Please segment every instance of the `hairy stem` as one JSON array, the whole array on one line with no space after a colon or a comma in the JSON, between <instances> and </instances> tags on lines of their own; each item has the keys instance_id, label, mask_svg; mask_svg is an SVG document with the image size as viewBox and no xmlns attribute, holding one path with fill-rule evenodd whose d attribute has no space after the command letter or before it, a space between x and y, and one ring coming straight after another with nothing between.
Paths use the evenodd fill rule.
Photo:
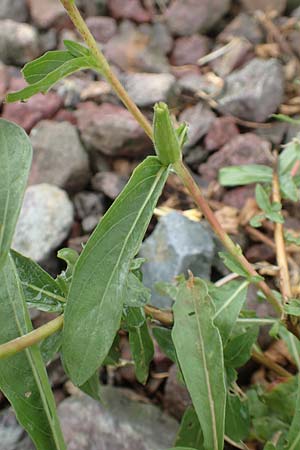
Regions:
<instances>
[{"instance_id":1,"label":"hairy stem","mask_svg":"<svg viewBox=\"0 0 300 450\"><path fill-rule=\"evenodd\" d=\"M237 262L238 261L251 277L258 276L257 272L243 255L239 253L236 245L222 227L204 197L199 187L182 161L177 161L173 166L177 174L187 189L189 193L208 221L216 235L217 235L224 246ZM277 299L267 284L263 281L258 281L255 283L258 287L265 295L267 299L277 313L281 315L283 310L282 306Z\"/></svg>"},{"instance_id":2,"label":"hairy stem","mask_svg":"<svg viewBox=\"0 0 300 450\"><path fill-rule=\"evenodd\" d=\"M73 23L87 45L98 63L98 70L103 75L114 90L120 99L135 118L140 125L152 141L153 139L152 126L129 96L127 92L122 85L111 69L109 64L104 55L99 48L94 38L82 17L73 0L60 0Z\"/></svg>"}]
</instances>

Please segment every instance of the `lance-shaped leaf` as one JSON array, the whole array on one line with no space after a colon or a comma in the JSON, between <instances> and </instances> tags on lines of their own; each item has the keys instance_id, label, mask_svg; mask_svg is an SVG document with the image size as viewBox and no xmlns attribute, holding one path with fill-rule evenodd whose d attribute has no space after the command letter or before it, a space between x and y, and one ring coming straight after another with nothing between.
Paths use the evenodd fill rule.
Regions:
<instances>
[{"instance_id":1,"label":"lance-shaped leaf","mask_svg":"<svg viewBox=\"0 0 300 450\"><path fill-rule=\"evenodd\" d=\"M241 399L238 395L234 395L230 393L227 393L226 410L225 429L227 437L228 436L233 440L237 442L247 438L249 434L250 430L250 417L248 404L247 399Z\"/></svg>"},{"instance_id":2,"label":"lance-shaped leaf","mask_svg":"<svg viewBox=\"0 0 300 450\"><path fill-rule=\"evenodd\" d=\"M214 318L214 322L220 332L224 346L227 341L235 324L241 310L246 299L248 285L249 285L248 281L232 281L221 287L217 287L214 285L209 286L209 293L213 300L216 308L216 313Z\"/></svg>"},{"instance_id":3,"label":"lance-shaped leaf","mask_svg":"<svg viewBox=\"0 0 300 450\"><path fill-rule=\"evenodd\" d=\"M206 450L223 450L226 395L223 355L221 336L213 321L215 313L215 308L212 300L208 294L207 286L202 280L192 277L187 281L180 284L175 304L173 308L175 321L172 333L173 340L182 372L200 423L204 439L204 446Z\"/></svg>"},{"instance_id":4,"label":"lance-shaped leaf","mask_svg":"<svg viewBox=\"0 0 300 450\"><path fill-rule=\"evenodd\" d=\"M63 346L64 361L71 379L77 384L82 385L95 371L102 363L108 353L120 324L126 282L131 262L139 248L168 175L168 168L163 167L157 157L149 157L137 167L125 188L100 222L86 245L75 266L66 307Z\"/></svg>"},{"instance_id":5,"label":"lance-shaped leaf","mask_svg":"<svg viewBox=\"0 0 300 450\"><path fill-rule=\"evenodd\" d=\"M95 68L97 65L91 51L80 44L69 41L63 41L68 50L64 51L49 51L39 58L26 64L22 72L24 77L28 84L28 86L19 91L7 94L7 102L23 101L28 99L39 92L45 93L55 84L62 79L73 73L83 69Z\"/></svg>"},{"instance_id":6,"label":"lance-shaped leaf","mask_svg":"<svg viewBox=\"0 0 300 450\"><path fill-rule=\"evenodd\" d=\"M261 165L250 164L248 165L225 167L219 170L219 181L221 185L226 186L232 186L245 185L255 183L271 183L272 181L273 173L272 168L267 166Z\"/></svg>"},{"instance_id":7,"label":"lance-shaped leaf","mask_svg":"<svg viewBox=\"0 0 300 450\"><path fill-rule=\"evenodd\" d=\"M41 354L37 346L33 346L20 353L0 361L0 388L13 406L20 424L26 429L36 446L37 450L66 450L55 409L55 403L48 380ZM13 260L9 254L0 272L0 343L2 344L30 332L32 328L18 276Z\"/></svg>"},{"instance_id":8,"label":"lance-shaped leaf","mask_svg":"<svg viewBox=\"0 0 300 450\"><path fill-rule=\"evenodd\" d=\"M23 289L26 302L29 307L35 307L43 311L50 312L62 312L64 307L65 300L63 292L56 281L34 261L15 251L11 251L11 254L14 260Z\"/></svg>"},{"instance_id":9,"label":"lance-shaped leaf","mask_svg":"<svg viewBox=\"0 0 300 450\"><path fill-rule=\"evenodd\" d=\"M129 333L129 341L131 353L135 364L135 371L137 379L140 383L145 384L148 378L150 364L154 354L154 349L153 342L149 333L147 322L142 309L135 307L129 307L126 317L126 321ZM129 316L134 316L133 321Z\"/></svg>"},{"instance_id":10,"label":"lance-shaped leaf","mask_svg":"<svg viewBox=\"0 0 300 450\"><path fill-rule=\"evenodd\" d=\"M0 170L0 267L6 257L10 247L22 203L24 193L30 168L32 156L32 147L29 139L23 129L16 125L0 118L0 153L1 157Z\"/></svg>"},{"instance_id":11,"label":"lance-shaped leaf","mask_svg":"<svg viewBox=\"0 0 300 450\"><path fill-rule=\"evenodd\" d=\"M203 436L198 417L193 407L188 407L185 412L181 421L180 427L178 432L176 438L175 442L176 446L186 446L189 448L194 448L198 450L203 450Z\"/></svg>"}]
</instances>

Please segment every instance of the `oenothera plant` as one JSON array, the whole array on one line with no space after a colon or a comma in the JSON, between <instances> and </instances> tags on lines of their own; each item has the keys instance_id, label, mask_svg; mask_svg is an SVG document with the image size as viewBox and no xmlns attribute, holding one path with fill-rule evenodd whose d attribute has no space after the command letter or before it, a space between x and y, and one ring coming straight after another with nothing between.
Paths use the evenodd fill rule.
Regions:
<instances>
[{"instance_id":1,"label":"oenothera plant","mask_svg":"<svg viewBox=\"0 0 300 450\"><path fill-rule=\"evenodd\" d=\"M260 166L225 169L221 172L221 183L232 185L259 182L256 191L257 203L262 212L251 220L255 226L267 220L275 223L275 244L280 272L280 292L273 291L243 255L241 250L224 231L182 160L181 151L187 137L187 124L174 126L166 104L155 104L152 127L132 101L111 70L72 0L60 0L87 46L65 40L65 50L49 52L24 67L23 72L28 87L7 96L7 102L26 100L38 92L46 93L57 81L81 69L94 69L106 78L122 101L152 140L157 156L147 157L134 171L127 185L99 223L80 255L70 249L61 249L57 256L66 262L66 268L55 280L32 260L10 249L30 166L32 151L29 139L20 127L0 119L0 287L0 387L14 408L19 421L29 434L38 450L62 450L66 448L56 413L55 404L45 369L46 364L59 352L66 372L75 385L96 399L100 400L99 373L100 366L119 364L118 333L120 329L127 331L137 379L141 383L146 383L154 351L153 337L165 353L178 367L178 376L190 393L192 404L185 412L174 445L177 450L222 450L226 441L239 448L246 448L242 441L254 439L265 445L264 449L300 449L300 391L298 379L265 355L256 343L260 325L272 325L273 335L279 335L286 341L296 368L300 368L299 320L300 310L299 302L292 294L284 238L299 244L296 237L284 235L281 196L296 200L298 196L299 145L283 152L275 169ZM152 306L150 291L143 286L141 267L143 260L136 255L170 171L176 172L223 245L225 251L221 255L225 264L235 275L215 284L196 278L190 272L187 280L181 275L174 285L165 284L164 290L174 301L173 311L161 310ZM237 384L237 369L245 364L251 357L263 364L284 380L270 393L256 386L243 394ZM273 306L278 318L257 318L254 311L243 310L250 282L255 284L261 296ZM58 314L57 318L33 331L28 311L31 307ZM273 201L269 199L273 189Z\"/></svg>"}]
</instances>

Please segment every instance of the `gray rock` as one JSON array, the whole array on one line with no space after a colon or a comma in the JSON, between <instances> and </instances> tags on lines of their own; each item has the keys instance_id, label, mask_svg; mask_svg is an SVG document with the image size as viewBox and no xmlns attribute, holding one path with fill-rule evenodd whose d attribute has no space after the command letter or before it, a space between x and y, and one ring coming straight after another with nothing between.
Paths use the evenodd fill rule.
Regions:
<instances>
[{"instance_id":1,"label":"gray rock","mask_svg":"<svg viewBox=\"0 0 300 450\"><path fill-rule=\"evenodd\" d=\"M49 183L65 189L71 192L75 192L84 188L89 179L89 165L88 156L80 141L76 127L68 122L55 122L46 120L40 122L31 132L30 136L34 151L32 168L30 179L30 184Z\"/></svg>"},{"instance_id":2,"label":"gray rock","mask_svg":"<svg viewBox=\"0 0 300 450\"><path fill-rule=\"evenodd\" d=\"M34 450L34 447L29 438L27 437L25 432L18 423L15 417L13 410L9 408L3 411L0 416L0 450Z\"/></svg>"},{"instance_id":3,"label":"gray rock","mask_svg":"<svg viewBox=\"0 0 300 450\"><path fill-rule=\"evenodd\" d=\"M115 19L109 17L97 16L87 17L86 23L96 40L101 43L105 43L114 36L117 30L117 25Z\"/></svg>"},{"instance_id":4,"label":"gray rock","mask_svg":"<svg viewBox=\"0 0 300 450\"><path fill-rule=\"evenodd\" d=\"M275 113L282 101L284 90L284 79L282 67L278 60L273 59L265 60L255 58L241 69L230 74L226 79L224 92L217 98L219 110L225 114L231 114L245 120L260 122L265 121L271 114Z\"/></svg>"},{"instance_id":5,"label":"gray rock","mask_svg":"<svg viewBox=\"0 0 300 450\"><path fill-rule=\"evenodd\" d=\"M210 40L206 36L202 36L198 34L193 35L185 37L181 37L175 40L174 47L171 56L171 63L176 66L179 66L189 64L197 64L198 59L202 57L208 53L211 45Z\"/></svg>"},{"instance_id":6,"label":"gray rock","mask_svg":"<svg viewBox=\"0 0 300 450\"><path fill-rule=\"evenodd\" d=\"M297 137L298 138L300 137L300 122L299 123L299 124L288 124L288 127L286 136L285 143L289 143L292 139ZM293 118L300 121L300 115L297 115L293 117Z\"/></svg>"},{"instance_id":7,"label":"gray rock","mask_svg":"<svg viewBox=\"0 0 300 450\"><path fill-rule=\"evenodd\" d=\"M229 9L230 5L230 0L175 0L167 9L165 13L165 18L170 29L175 35L190 35L199 32L205 32L213 28L222 17Z\"/></svg>"},{"instance_id":8,"label":"gray rock","mask_svg":"<svg viewBox=\"0 0 300 450\"><path fill-rule=\"evenodd\" d=\"M6 64L22 65L39 56L39 47L38 34L35 28L28 24L24 23L19 23L9 19L0 21L0 60Z\"/></svg>"},{"instance_id":9,"label":"gray rock","mask_svg":"<svg viewBox=\"0 0 300 450\"><path fill-rule=\"evenodd\" d=\"M176 80L173 75L166 73L157 74L149 73L136 73L126 75L123 80L126 89L134 102L140 107L153 106L154 103L161 101L168 102L169 97L175 93L175 84Z\"/></svg>"},{"instance_id":10,"label":"gray rock","mask_svg":"<svg viewBox=\"0 0 300 450\"><path fill-rule=\"evenodd\" d=\"M249 14L242 12L235 17L224 29L218 36L218 40L223 43L227 43L231 41L235 37L245 38L254 45L260 44L263 40L264 36L262 29L259 25L257 20Z\"/></svg>"},{"instance_id":11,"label":"gray rock","mask_svg":"<svg viewBox=\"0 0 300 450\"><path fill-rule=\"evenodd\" d=\"M104 196L101 194L87 191L83 191L76 194L73 199L76 214L78 218L82 220L82 219L93 214L98 214L100 215L104 213L105 206L104 203Z\"/></svg>"},{"instance_id":12,"label":"gray rock","mask_svg":"<svg viewBox=\"0 0 300 450\"><path fill-rule=\"evenodd\" d=\"M78 126L81 133L81 138L88 149L92 151L99 151L107 155L113 156L128 155L132 157L135 155L143 155L153 148L151 142L146 136L144 132L137 122L125 108L120 106L106 103L98 106L90 102L81 105L77 112L78 122Z\"/></svg>"},{"instance_id":13,"label":"gray rock","mask_svg":"<svg viewBox=\"0 0 300 450\"><path fill-rule=\"evenodd\" d=\"M169 307L171 304L171 300L158 294L154 286L158 281L171 282L175 276L185 272L189 269L197 276L209 278L211 269L211 265L214 255L214 244L212 236L207 227L201 223L193 222L178 212L173 212L161 218L153 233L146 239L142 245L139 255L147 260L142 268L144 277L143 281L146 286L152 289L152 304L159 307Z\"/></svg>"},{"instance_id":14,"label":"gray rock","mask_svg":"<svg viewBox=\"0 0 300 450\"><path fill-rule=\"evenodd\" d=\"M11 19L18 22L24 22L27 20L28 16L28 10L27 6L26 1L22 0L1 0L0 5L0 20L7 19Z\"/></svg>"},{"instance_id":15,"label":"gray rock","mask_svg":"<svg viewBox=\"0 0 300 450\"><path fill-rule=\"evenodd\" d=\"M66 443L68 450L163 450L172 446L178 426L177 421L166 415L155 405L140 403L131 399L134 394L131 393L131 398L126 394L126 390L106 386L102 388L101 396L104 406L92 399L84 395L68 398L59 405L59 414Z\"/></svg>"},{"instance_id":16,"label":"gray rock","mask_svg":"<svg viewBox=\"0 0 300 450\"><path fill-rule=\"evenodd\" d=\"M186 109L180 114L179 121L182 122L187 122L189 125L187 147L192 147L207 133L209 129L216 117L216 116L204 103L200 102L193 106Z\"/></svg>"},{"instance_id":17,"label":"gray rock","mask_svg":"<svg viewBox=\"0 0 300 450\"><path fill-rule=\"evenodd\" d=\"M67 15L61 3L54 0L28 0L28 3L30 11L30 15L34 24L39 28L43 29L47 29L51 26L60 26L67 22Z\"/></svg>"},{"instance_id":18,"label":"gray rock","mask_svg":"<svg viewBox=\"0 0 300 450\"><path fill-rule=\"evenodd\" d=\"M127 177L119 175L114 172L99 172L93 177L92 182L92 186L94 190L101 192L111 199L115 199L120 193L124 187L127 181Z\"/></svg>"},{"instance_id":19,"label":"gray rock","mask_svg":"<svg viewBox=\"0 0 300 450\"><path fill-rule=\"evenodd\" d=\"M127 21L123 21L120 26L117 34L110 39L104 48L105 54L109 61L125 71L132 72L149 72L154 73L169 72L169 64L166 55L172 49L172 39L166 27L162 23L157 23L153 25L145 24L136 27L132 22Z\"/></svg>"},{"instance_id":20,"label":"gray rock","mask_svg":"<svg viewBox=\"0 0 300 450\"><path fill-rule=\"evenodd\" d=\"M266 140L267 140L275 146L279 146L283 142L284 136L288 130L290 126L286 123L282 122L273 122L269 128L259 128L255 130L255 134Z\"/></svg>"},{"instance_id":21,"label":"gray rock","mask_svg":"<svg viewBox=\"0 0 300 450\"><path fill-rule=\"evenodd\" d=\"M73 221L73 207L65 191L57 187L46 184L40 184L28 187L25 193L24 201L16 228L12 246L14 249L37 261L43 261L49 256L50 252L58 247L69 234Z\"/></svg>"}]
</instances>

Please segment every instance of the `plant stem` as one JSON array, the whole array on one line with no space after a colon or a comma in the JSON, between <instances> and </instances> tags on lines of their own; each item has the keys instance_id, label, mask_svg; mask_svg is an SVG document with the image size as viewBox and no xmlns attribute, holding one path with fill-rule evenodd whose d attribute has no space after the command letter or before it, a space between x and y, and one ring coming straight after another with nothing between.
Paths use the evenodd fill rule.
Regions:
<instances>
[{"instance_id":1,"label":"plant stem","mask_svg":"<svg viewBox=\"0 0 300 450\"><path fill-rule=\"evenodd\" d=\"M54 319L50 321L44 325L26 334L8 342L0 345L0 359L2 359L13 355L33 345L38 343L49 336L53 334L62 328L63 324L63 314Z\"/></svg>"},{"instance_id":2,"label":"plant stem","mask_svg":"<svg viewBox=\"0 0 300 450\"><path fill-rule=\"evenodd\" d=\"M282 223L276 222L274 232L274 239L276 248L276 252L277 264L279 268L280 280L280 290L284 301L287 302L292 296L289 271L286 250L284 238L284 231ZM277 170L274 170L273 179L273 202L281 203L281 198L279 180Z\"/></svg>"},{"instance_id":3,"label":"plant stem","mask_svg":"<svg viewBox=\"0 0 300 450\"><path fill-rule=\"evenodd\" d=\"M152 126L136 105L132 100L120 82L111 69L109 64L101 50L99 48L94 38L82 17L73 0L60 0L62 4L67 12L75 27L78 31L89 48L97 62L97 67L99 71L106 79L124 104L144 130L151 140L153 140Z\"/></svg>"},{"instance_id":4,"label":"plant stem","mask_svg":"<svg viewBox=\"0 0 300 450\"><path fill-rule=\"evenodd\" d=\"M219 238L224 246L237 262L238 261L251 277L259 276L255 270L245 257L239 251L236 245L222 227L204 197L199 187L182 161L177 161L173 166L177 174L187 189L189 193L206 218L215 233ZM274 308L277 313L281 315L283 311L282 305L279 302L267 284L263 281L258 281L255 283L265 295L268 301Z\"/></svg>"},{"instance_id":5,"label":"plant stem","mask_svg":"<svg viewBox=\"0 0 300 450\"><path fill-rule=\"evenodd\" d=\"M251 353L252 359L268 368L273 371L278 375L282 377L289 378L292 376L289 372L275 362L265 354L260 352L255 349L252 349Z\"/></svg>"}]
</instances>

